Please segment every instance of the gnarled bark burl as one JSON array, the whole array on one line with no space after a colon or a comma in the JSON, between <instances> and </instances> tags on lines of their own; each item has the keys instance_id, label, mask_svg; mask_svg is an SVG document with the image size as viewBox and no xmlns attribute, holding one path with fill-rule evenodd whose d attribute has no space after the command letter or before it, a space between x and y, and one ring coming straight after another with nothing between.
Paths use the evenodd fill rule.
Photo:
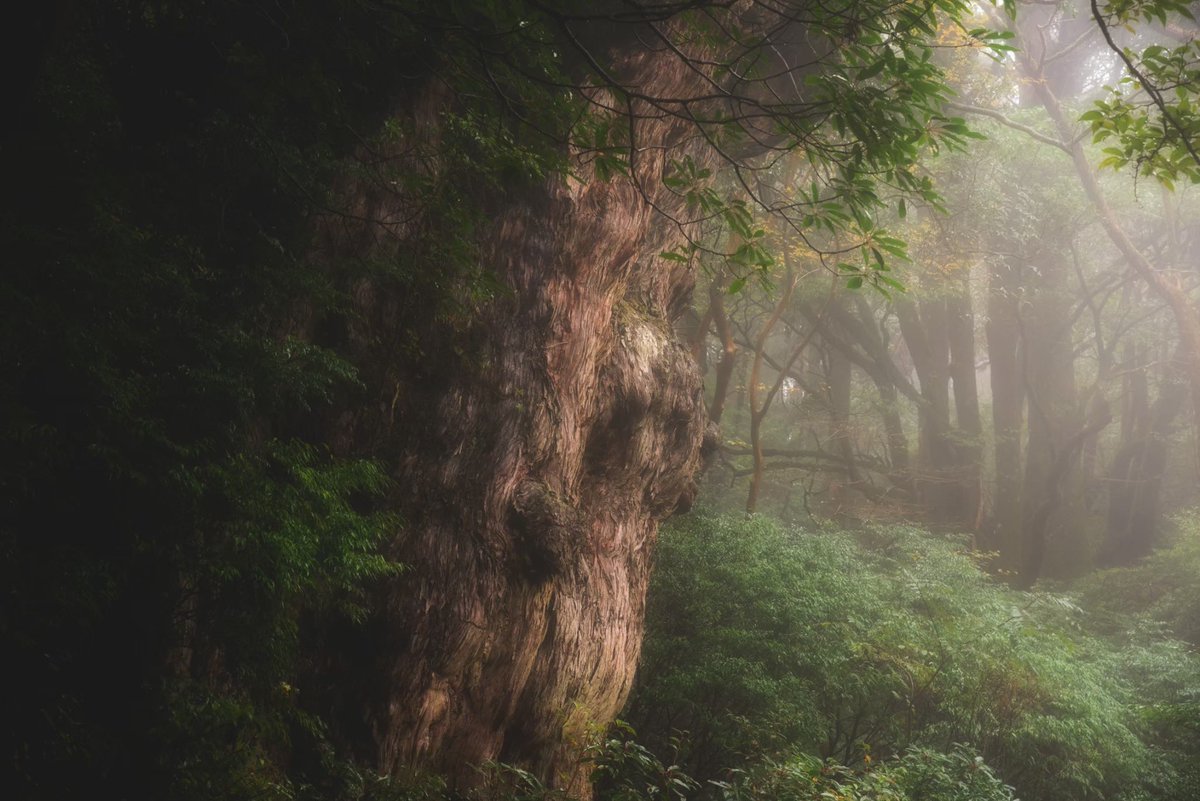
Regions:
<instances>
[{"instance_id":1,"label":"gnarled bark burl","mask_svg":"<svg viewBox=\"0 0 1200 801\"><path fill-rule=\"evenodd\" d=\"M564 175L494 200L480 252L486 269L505 287L468 322L449 321L366 280L354 290L358 315L345 337L374 400L334 425L339 449L379 457L392 467L397 489L393 504L405 521L393 554L408 570L391 589L372 630L331 694L339 726L385 772L411 765L433 769L465 784L475 780L474 765L491 758L520 764L553 783L586 794L578 753L587 724L611 722L627 698L639 652L651 550L660 520L691 503L706 428L701 383L692 355L673 328L689 301L695 279L689 266L657 257L678 242L679 230L651 206L680 211L677 199L661 183L666 153L686 152L689 126L674 118L635 117L639 154L633 165L637 180L594 181L582 160ZM633 84L652 79L658 91L682 96L693 77L680 61L645 53L628 56L619 68ZM339 232L327 244L334 258L361 249L363 242ZM388 217L370 204L404 202L366 195L362 217ZM406 356L402 333L414 330L422 355ZM390 247L408 247L402 227Z\"/></svg>"}]
</instances>

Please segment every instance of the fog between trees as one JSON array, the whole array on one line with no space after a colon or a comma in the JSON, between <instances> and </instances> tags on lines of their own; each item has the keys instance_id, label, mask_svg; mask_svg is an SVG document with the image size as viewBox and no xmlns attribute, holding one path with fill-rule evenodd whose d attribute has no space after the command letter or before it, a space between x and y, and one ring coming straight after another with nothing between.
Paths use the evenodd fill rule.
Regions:
<instances>
[{"instance_id":1,"label":"fog between trees","mask_svg":"<svg viewBox=\"0 0 1200 801\"><path fill-rule=\"evenodd\" d=\"M710 408L727 435L709 484L727 503L742 495L747 509L795 518L916 520L936 529L972 532L978 549L997 552L996 568L1009 580L1029 587L1039 578L1071 578L1096 567L1130 564L1157 546L1163 515L1195 503L1196 438L1191 411L1191 324L1196 201L1189 186L1166 188L1146 169L1096 170L1113 139L1093 143L1088 125L1073 121L1121 79L1123 66L1086 10L1039 5L1006 22L1016 51L992 60L974 50L949 48L940 54L957 94L948 106L988 138L960 151L919 162L943 195L941 208L900 200L877 221L909 244L908 261L887 256L888 274L905 285L861 291L783 225L769 228L780 263L732 294L726 290L739 273L715 266L691 320L694 348L709 376ZM1160 30L1125 39L1143 47Z\"/></svg>"},{"instance_id":2,"label":"fog between trees","mask_svg":"<svg viewBox=\"0 0 1200 801\"><path fill-rule=\"evenodd\" d=\"M21 799L102 798L476 801L1195 801L1200 791L1200 528L1194 511L1200 460L1200 189L1200 49L1193 5L1175 0L1097 3L846 0L338 0L83 0L23 5L14 18L12 122L0 131L7 195L0 230L12 266L0 274L0 628L9 669L0 784Z\"/></svg>"}]
</instances>

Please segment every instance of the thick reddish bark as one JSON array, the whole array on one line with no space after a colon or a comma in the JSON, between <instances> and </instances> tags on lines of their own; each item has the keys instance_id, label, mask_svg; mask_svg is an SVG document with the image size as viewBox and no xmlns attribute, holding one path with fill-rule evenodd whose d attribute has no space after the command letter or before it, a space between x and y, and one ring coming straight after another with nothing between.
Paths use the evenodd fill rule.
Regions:
<instances>
[{"instance_id":1,"label":"thick reddish bark","mask_svg":"<svg viewBox=\"0 0 1200 801\"><path fill-rule=\"evenodd\" d=\"M497 254L518 295L479 323L487 340L480 369L439 393L438 413L400 474L412 491L404 504L414 524L399 552L413 574L394 594L395 624L406 636L393 642L389 700L374 722L385 768L433 759L443 771L461 773L468 763L496 757L525 764L549 779L574 770L569 744L590 722L611 720L624 701L636 664L650 551L657 522L688 500L704 425L699 383L687 349L672 339L668 316L691 277L656 267L640 248L648 219L632 190L596 185L575 197L562 192L531 231L531 219L509 218L499 230Z\"/></svg>"},{"instance_id":2,"label":"thick reddish bark","mask_svg":"<svg viewBox=\"0 0 1200 801\"><path fill-rule=\"evenodd\" d=\"M433 310L374 281L356 288L357 316L346 336L371 394L358 410L335 423L338 450L368 454L390 464L397 488L391 504L404 519L393 553L409 570L392 586L365 642L330 692L339 733L386 772L412 766L434 769L462 786L478 780L475 765L490 758L520 764L550 783L587 795L578 757L587 726L611 721L626 700L639 651L648 574L658 522L691 502L706 427L701 384L694 359L672 326L688 303L695 279L688 266L656 258L679 234L651 205L679 211L661 182L666 151L678 152L687 126L675 119L644 119L637 123L637 141L647 146L634 165L638 182L555 179L511 193L495 204L495 221L481 242L483 264L507 290L476 309L475 319ZM650 80L667 96L683 95L694 77L681 63L643 52L618 65L632 83ZM333 256L362 249L362 242L338 233L329 244ZM399 230L392 246L402 253L410 232ZM571 172L589 174L581 162Z\"/></svg>"}]
</instances>

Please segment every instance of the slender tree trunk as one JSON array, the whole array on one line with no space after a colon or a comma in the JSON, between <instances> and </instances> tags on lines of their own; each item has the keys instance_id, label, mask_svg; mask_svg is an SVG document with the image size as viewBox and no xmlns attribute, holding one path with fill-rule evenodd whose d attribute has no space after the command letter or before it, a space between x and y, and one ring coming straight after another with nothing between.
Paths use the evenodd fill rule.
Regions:
<instances>
[{"instance_id":1,"label":"slender tree trunk","mask_svg":"<svg viewBox=\"0 0 1200 801\"><path fill-rule=\"evenodd\" d=\"M1137 439L1149 416L1149 399L1145 361L1145 350L1136 342L1130 342L1125 345L1123 367L1120 440L1122 448Z\"/></svg>"},{"instance_id":2,"label":"slender tree trunk","mask_svg":"<svg viewBox=\"0 0 1200 801\"><path fill-rule=\"evenodd\" d=\"M763 477L765 462L761 438L761 426L777 388L768 393L761 392L762 368L767 341L784 311L789 305L797 280L795 272L789 267L785 278L783 291L771 315L761 328L756 338L747 391L750 413L750 435L753 458L753 470L747 497L746 512L752 515L756 510ZM766 395L760 405L760 395Z\"/></svg>"},{"instance_id":3,"label":"slender tree trunk","mask_svg":"<svg viewBox=\"0 0 1200 801\"><path fill-rule=\"evenodd\" d=\"M719 280L714 280L709 289L710 304L709 309L721 346L721 355L715 371L714 392L713 399L708 410L710 420L715 424L719 424L723 415L737 358L737 348L734 338L732 328L725 309L725 284L723 277Z\"/></svg>"},{"instance_id":4,"label":"slender tree trunk","mask_svg":"<svg viewBox=\"0 0 1200 801\"><path fill-rule=\"evenodd\" d=\"M889 369L878 369L868 372L879 394L880 403L879 410L887 442L888 461L891 467L889 482L911 500L915 495L909 442L901 415L900 396L894 377L899 372L893 362L885 332L876 322L871 306L861 295L855 295L854 306L858 325L852 327L864 351L880 366L886 363ZM840 320L847 321L850 315L839 315ZM834 312L841 311L840 307L835 307Z\"/></svg>"},{"instance_id":5,"label":"slender tree trunk","mask_svg":"<svg viewBox=\"0 0 1200 801\"><path fill-rule=\"evenodd\" d=\"M1089 438L1094 436L1112 421L1106 404L1097 405L1095 416L1062 440L1044 474L1046 485L1039 502L1027 521L1027 541L1025 549L1025 563L1021 569L1017 585L1023 589L1030 589L1040 577L1050 542L1050 526L1055 510L1063 505L1061 494L1065 480L1072 469L1072 464L1078 461L1080 450Z\"/></svg>"},{"instance_id":6,"label":"slender tree trunk","mask_svg":"<svg viewBox=\"0 0 1200 801\"><path fill-rule=\"evenodd\" d=\"M1165 474L1171 427L1186 403L1188 384L1172 375L1164 375L1157 399L1151 409L1144 408L1145 374L1144 369L1133 371L1132 383L1143 391L1134 395L1136 422L1130 425L1109 471L1109 504L1105 542L1098 559L1103 566L1127 565L1146 555L1157 544L1160 513L1159 502L1162 480Z\"/></svg>"},{"instance_id":7,"label":"slender tree trunk","mask_svg":"<svg viewBox=\"0 0 1200 801\"><path fill-rule=\"evenodd\" d=\"M962 493L960 514L973 515L971 530L977 531L982 523L982 422L980 414L976 376L975 322L971 301L968 279L964 278L956 283L947 300L947 334L950 356L949 373L952 380L958 433L955 444L958 452L959 478Z\"/></svg>"},{"instance_id":8,"label":"slender tree trunk","mask_svg":"<svg viewBox=\"0 0 1200 801\"><path fill-rule=\"evenodd\" d=\"M853 370L852 364L845 356L835 349L830 349L829 355L828 379L830 402L829 406L831 418L831 448L844 459L847 487L856 488L863 480L855 465L855 452L852 434L851 411Z\"/></svg>"},{"instance_id":9,"label":"slender tree trunk","mask_svg":"<svg viewBox=\"0 0 1200 801\"><path fill-rule=\"evenodd\" d=\"M915 497L913 466L901 411L900 395L920 405L924 401L895 364L883 331L879 327L871 307L860 293L851 296L854 314L841 303L832 303L819 313L808 304L799 303L802 312L824 339L827 348L865 372L879 391L879 410L887 440L890 483L909 500Z\"/></svg>"},{"instance_id":10,"label":"slender tree trunk","mask_svg":"<svg viewBox=\"0 0 1200 801\"><path fill-rule=\"evenodd\" d=\"M1021 581L1027 585L1046 571L1046 557L1054 558L1053 572L1062 573L1068 564L1079 562L1081 528L1078 513L1082 505L1081 487L1076 486L1078 460L1063 460L1062 453L1077 424L1078 412L1074 371L1074 353L1069 311L1071 304L1067 272L1060 253L1043 250L1033 270L1043 279L1030 295L1029 311L1022 319L1023 379L1029 410L1023 495L1028 501L1023 522L1025 542ZM1039 538L1036 549L1031 550L1032 538Z\"/></svg>"},{"instance_id":11,"label":"slender tree trunk","mask_svg":"<svg viewBox=\"0 0 1200 801\"><path fill-rule=\"evenodd\" d=\"M880 398L880 413L887 441L889 463L891 467L889 481L906 493L911 493L913 488L908 439L900 413L899 396L894 385L886 382L875 382Z\"/></svg>"},{"instance_id":12,"label":"slender tree trunk","mask_svg":"<svg viewBox=\"0 0 1200 801\"><path fill-rule=\"evenodd\" d=\"M920 392L923 402L919 408L920 437L919 466L915 472L917 493L927 521L933 524L960 530L973 530L978 507L967 499L974 496L977 479L962 474L955 432L951 422L949 320L945 298L934 298L916 304L906 299L896 301L897 317L920 382Z\"/></svg>"},{"instance_id":13,"label":"slender tree trunk","mask_svg":"<svg viewBox=\"0 0 1200 801\"><path fill-rule=\"evenodd\" d=\"M1006 260L993 263L989 272L988 321L985 329L988 349L994 447L994 481L991 506L992 532L986 545L999 553L997 569L1015 575L1022 562L1021 524L1022 514L1021 473L1021 436L1023 421L1024 383L1021 376L1018 354L1020 335L1018 296L1019 276L1015 264Z\"/></svg>"}]
</instances>

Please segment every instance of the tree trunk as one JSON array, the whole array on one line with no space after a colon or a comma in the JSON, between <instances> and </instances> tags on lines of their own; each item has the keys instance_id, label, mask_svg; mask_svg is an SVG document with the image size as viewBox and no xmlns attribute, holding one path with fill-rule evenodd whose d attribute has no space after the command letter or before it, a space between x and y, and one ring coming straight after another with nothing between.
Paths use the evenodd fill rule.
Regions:
<instances>
[{"instance_id":1,"label":"tree trunk","mask_svg":"<svg viewBox=\"0 0 1200 801\"><path fill-rule=\"evenodd\" d=\"M715 371L714 396L709 408L709 416L714 424L719 424L723 415L727 400L737 358L737 348L730 323L724 306L725 286L723 275L710 284L710 311L721 345L721 355Z\"/></svg>"},{"instance_id":2,"label":"tree trunk","mask_svg":"<svg viewBox=\"0 0 1200 801\"><path fill-rule=\"evenodd\" d=\"M775 326L788 306L797 280L795 272L789 266L785 279L784 290L771 315L760 330L756 338L748 385L748 394L751 444L753 460L753 470L747 497L746 514L753 514L756 510L762 482L765 460L761 438L761 424L780 385L786 374L807 343L803 341L779 376L775 387L766 393L760 405L762 375L761 370L767 342Z\"/></svg>"},{"instance_id":3,"label":"tree trunk","mask_svg":"<svg viewBox=\"0 0 1200 801\"><path fill-rule=\"evenodd\" d=\"M1033 272L1042 278L1030 295L1029 312L1021 320L1024 385L1029 406L1023 495L1025 502L1022 584L1029 585L1044 572L1046 559L1053 559L1054 573L1062 573L1068 564L1078 563L1082 535L1078 513L1082 505L1082 488L1076 486L1078 459L1063 459L1065 445L1077 424L1078 414L1070 317L1071 300L1068 289L1068 276L1060 253L1050 250L1037 254Z\"/></svg>"},{"instance_id":4,"label":"tree trunk","mask_svg":"<svg viewBox=\"0 0 1200 801\"><path fill-rule=\"evenodd\" d=\"M1021 483L1021 436L1023 416L1024 387L1019 367L1018 348L1020 337L1018 294L1019 282L1015 263L1007 260L992 264L989 272L988 321L986 327L992 407L994 447L994 482L991 503L992 527L987 547L999 553L997 569L1010 573L1018 572L1022 560L1021 531L1022 504Z\"/></svg>"},{"instance_id":5,"label":"tree trunk","mask_svg":"<svg viewBox=\"0 0 1200 801\"><path fill-rule=\"evenodd\" d=\"M915 477L899 401L901 395L920 406L924 400L894 362L885 333L874 318L874 311L860 293L850 297L854 310L853 315L843 304L834 302L820 312L807 303L798 303L803 314L820 334L829 351L836 351L838 356L861 368L877 387L880 398L880 412L887 440L889 481L907 502L915 498Z\"/></svg>"},{"instance_id":6,"label":"tree trunk","mask_svg":"<svg viewBox=\"0 0 1200 801\"><path fill-rule=\"evenodd\" d=\"M390 586L365 639L357 639L326 691L336 732L387 773L411 766L435 770L462 787L478 781L475 765L493 758L521 765L550 784L584 796L590 792L579 754L589 725L609 723L625 703L637 662L651 555L659 521L692 503L706 428L701 384L692 354L675 336L673 324L686 307L695 281L689 266L656 258L679 235L651 206L679 213L680 202L661 183L666 152L680 153L686 123L641 112L635 135L644 149L633 168L639 183L559 178L495 199L493 223L482 239L481 259L506 291L468 316L431 309L379 281L362 282L353 290L357 309L346 333L369 394L356 410L333 422L331 439L339 452L365 454L390 464L397 488L390 502L403 518L392 552L408 571ZM633 86L650 80L667 96L683 95L692 76L681 61L641 53L618 65ZM360 237L330 234L330 260L363 254ZM392 247L403 253L410 231L397 230ZM587 164L575 164L572 175L588 176Z\"/></svg>"},{"instance_id":7,"label":"tree trunk","mask_svg":"<svg viewBox=\"0 0 1200 801\"><path fill-rule=\"evenodd\" d=\"M852 363L838 349L830 348L827 377L830 397L829 408L831 416L831 435L830 440L831 450L844 459L846 487L862 491L863 480L855 464L855 451L851 419L852 385L853 374Z\"/></svg>"},{"instance_id":8,"label":"tree trunk","mask_svg":"<svg viewBox=\"0 0 1200 801\"><path fill-rule=\"evenodd\" d=\"M947 334L950 356L949 374L952 381L958 434L956 445L961 493L962 512L973 517L971 530L978 530L982 522L982 422L980 414L975 364L975 324L968 281L965 277L956 283L947 299Z\"/></svg>"},{"instance_id":9,"label":"tree trunk","mask_svg":"<svg viewBox=\"0 0 1200 801\"><path fill-rule=\"evenodd\" d=\"M928 523L961 531L973 530L978 506L972 500L976 494L977 479L962 471L958 433L951 424L950 411L951 407L950 386L951 370L948 311L946 299L939 297L922 301L919 305L905 299L896 301L896 310L902 333L918 375L923 402L919 408L920 437L919 466L915 472L918 497Z\"/></svg>"},{"instance_id":10,"label":"tree trunk","mask_svg":"<svg viewBox=\"0 0 1200 801\"><path fill-rule=\"evenodd\" d=\"M1105 542L1098 559L1103 566L1128 565L1148 554L1157 543L1160 512L1159 497L1166 465L1171 426L1185 405L1188 384L1172 375L1165 376L1156 401L1151 409L1145 409L1145 368L1131 371L1135 389L1134 402L1141 410L1113 460L1109 475L1109 506Z\"/></svg>"},{"instance_id":11,"label":"tree trunk","mask_svg":"<svg viewBox=\"0 0 1200 801\"><path fill-rule=\"evenodd\" d=\"M908 440L901 415L899 392L893 377L900 372L893 364L885 330L876 323L871 307L861 295L855 295L854 302L858 323L845 333L851 338L857 333L860 346L880 365L886 363L891 370L878 369L868 372L879 393L879 410L886 437L888 458L890 466L889 481L910 501L915 494ZM853 321L854 317L848 314L839 316L844 321ZM835 307L834 311L841 311L840 307Z\"/></svg>"}]
</instances>

